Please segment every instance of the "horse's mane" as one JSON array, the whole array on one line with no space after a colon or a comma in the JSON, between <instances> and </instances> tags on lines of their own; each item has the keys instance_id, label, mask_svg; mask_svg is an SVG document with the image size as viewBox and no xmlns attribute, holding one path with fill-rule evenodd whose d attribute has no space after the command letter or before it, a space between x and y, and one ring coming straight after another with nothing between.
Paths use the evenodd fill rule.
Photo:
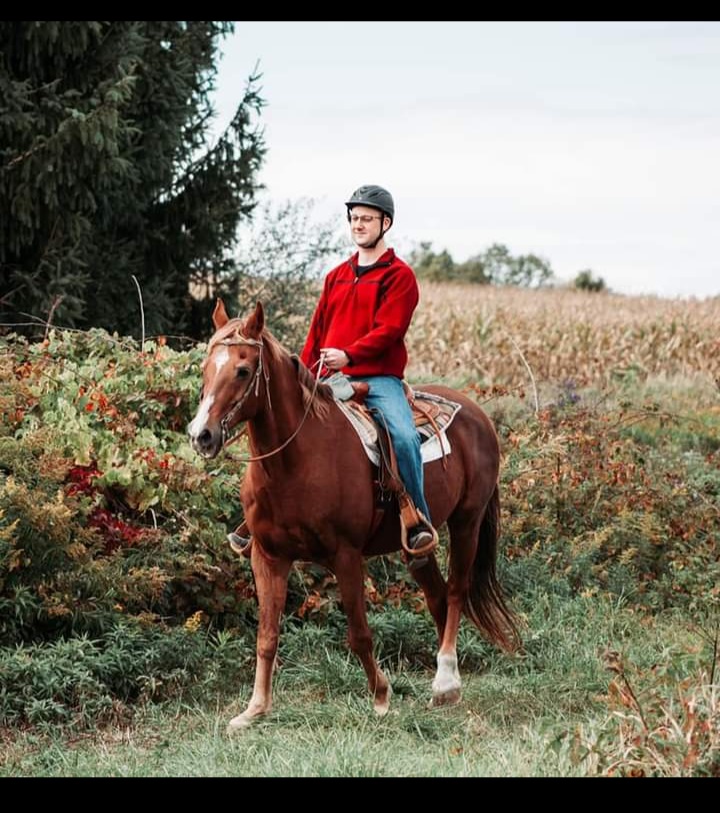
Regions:
<instances>
[{"instance_id":1,"label":"horse's mane","mask_svg":"<svg viewBox=\"0 0 720 813\"><path fill-rule=\"evenodd\" d=\"M297 380L300 385L304 410L309 408L309 414L323 420L327 418L330 413L330 405L334 400L332 389L326 384L316 383L315 378L302 361L296 356L289 353L269 329L265 327L261 334L267 366L282 363L285 359L292 363L297 373ZM244 324L242 319L236 318L230 320L213 335L208 346L208 352L212 349L213 345L237 332L241 332Z\"/></svg>"},{"instance_id":2,"label":"horse's mane","mask_svg":"<svg viewBox=\"0 0 720 813\"><path fill-rule=\"evenodd\" d=\"M266 351L271 361L280 361L283 357L290 359L296 370L297 378L301 388L304 409L309 409L309 414L322 420L326 419L330 413L330 405L334 400L332 389L326 384L316 381L314 376L298 356L290 354L269 330L265 328L262 334Z\"/></svg>"}]
</instances>

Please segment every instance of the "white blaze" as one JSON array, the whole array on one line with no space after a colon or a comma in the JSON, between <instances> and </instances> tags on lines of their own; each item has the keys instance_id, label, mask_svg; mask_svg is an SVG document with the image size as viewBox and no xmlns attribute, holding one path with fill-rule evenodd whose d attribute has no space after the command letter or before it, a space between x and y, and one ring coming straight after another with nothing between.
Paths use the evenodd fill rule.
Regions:
<instances>
[{"instance_id":1,"label":"white blaze","mask_svg":"<svg viewBox=\"0 0 720 813\"><path fill-rule=\"evenodd\" d=\"M195 417L189 426L189 433L192 438L197 438L205 428L208 420L210 410L215 399L215 395L208 395L202 402ZM230 355L227 347L222 346L214 353L214 360L217 376L222 368L230 360Z\"/></svg>"},{"instance_id":2,"label":"white blaze","mask_svg":"<svg viewBox=\"0 0 720 813\"><path fill-rule=\"evenodd\" d=\"M208 395L202 402L196 415L189 427L189 433L192 438L197 438L205 428L208 420L210 410L215 399L215 395Z\"/></svg>"},{"instance_id":3,"label":"white blaze","mask_svg":"<svg viewBox=\"0 0 720 813\"><path fill-rule=\"evenodd\" d=\"M227 347L221 345L215 356L216 376L222 368L228 361L230 357Z\"/></svg>"}]
</instances>

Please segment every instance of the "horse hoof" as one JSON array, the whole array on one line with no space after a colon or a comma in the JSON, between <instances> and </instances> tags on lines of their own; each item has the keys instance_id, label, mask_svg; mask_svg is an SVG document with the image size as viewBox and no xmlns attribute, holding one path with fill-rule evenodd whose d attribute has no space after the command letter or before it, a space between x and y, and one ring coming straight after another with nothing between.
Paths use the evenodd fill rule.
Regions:
<instances>
[{"instance_id":1,"label":"horse hoof","mask_svg":"<svg viewBox=\"0 0 720 813\"><path fill-rule=\"evenodd\" d=\"M226 730L227 734L232 734L245 729L251 725L255 718L246 716L245 714L241 714L231 719L227 726Z\"/></svg>"},{"instance_id":2,"label":"horse hoof","mask_svg":"<svg viewBox=\"0 0 720 813\"><path fill-rule=\"evenodd\" d=\"M380 717L386 716L389 710L389 702L386 702L382 704L375 704L373 708L376 715Z\"/></svg>"},{"instance_id":3,"label":"horse hoof","mask_svg":"<svg viewBox=\"0 0 720 813\"><path fill-rule=\"evenodd\" d=\"M431 709L444 706L455 705L459 703L461 699L461 689L459 688L452 689L445 692L434 694L430 704Z\"/></svg>"},{"instance_id":4,"label":"horse hoof","mask_svg":"<svg viewBox=\"0 0 720 813\"><path fill-rule=\"evenodd\" d=\"M389 684L382 700L376 699L373 707L377 716L382 717L388 713L392 694L392 689Z\"/></svg>"}]
</instances>

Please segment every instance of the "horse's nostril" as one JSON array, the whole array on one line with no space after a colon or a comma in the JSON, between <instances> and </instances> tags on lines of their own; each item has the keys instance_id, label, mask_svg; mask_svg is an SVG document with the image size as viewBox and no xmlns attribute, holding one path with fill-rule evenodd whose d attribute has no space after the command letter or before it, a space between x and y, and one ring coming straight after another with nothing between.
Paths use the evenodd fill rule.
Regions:
<instances>
[{"instance_id":1,"label":"horse's nostril","mask_svg":"<svg viewBox=\"0 0 720 813\"><path fill-rule=\"evenodd\" d=\"M203 445L207 445L211 441L212 437L211 433L206 427L199 435L197 439L199 443Z\"/></svg>"}]
</instances>

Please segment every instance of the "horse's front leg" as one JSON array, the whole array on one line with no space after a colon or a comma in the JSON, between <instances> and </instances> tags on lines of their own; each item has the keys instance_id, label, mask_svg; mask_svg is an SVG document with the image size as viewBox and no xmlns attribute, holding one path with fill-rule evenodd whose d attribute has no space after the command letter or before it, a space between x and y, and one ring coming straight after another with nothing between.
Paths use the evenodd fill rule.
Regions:
<instances>
[{"instance_id":1,"label":"horse's front leg","mask_svg":"<svg viewBox=\"0 0 720 813\"><path fill-rule=\"evenodd\" d=\"M372 636L367 620L365 605L364 578L361 552L348 547L340 550L335 558L334 569L348 621L348 632L349 644L354 653L359 657L368 678L369 687L374 697L374 710L379 715L385 715L389 709L389 703L392 692L389 682L378 666L373 654Z\"/></svg>"},{"instance_id":2,"label":"horse's front leg","mask_svg":"<svg viewBox=\"0 0 720 813\"><path fill-rule=\"evenodd\" d=\"M288 578L291 561L283 559L272 559L263 552L257 542L251 548L251 562L256 588L259 610L259 621L256 648L256 669L253 693L248 706L243 713L233 718L228 725L229 731L245 728L257 717L270 712L272 705L272 677L278 645L280 619L286 602Z\"/></svg>"}]
</instances>

